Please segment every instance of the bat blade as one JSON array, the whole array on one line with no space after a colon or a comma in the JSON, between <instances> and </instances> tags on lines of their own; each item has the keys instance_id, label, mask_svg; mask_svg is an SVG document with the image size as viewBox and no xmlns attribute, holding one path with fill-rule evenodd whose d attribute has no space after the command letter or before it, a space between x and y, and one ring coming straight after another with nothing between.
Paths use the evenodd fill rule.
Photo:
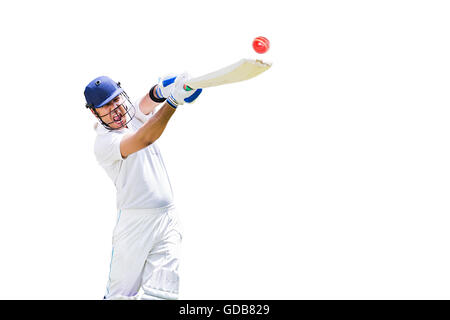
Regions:
<instances>
[{"instance_id":1,"label":"bat blade","mask_svg":"<svg viewBox=\"0 0 450 320\"><path fill-rule=\"evenodd\" d=\"M189 89L193 89L204 88L223 85L226 84L238 82L250 79L264 72L270 68L272 64L260 60L242 59L239 61L226 67L205 75L191 79L185 84Z\"/></svg>"}]
</instances>

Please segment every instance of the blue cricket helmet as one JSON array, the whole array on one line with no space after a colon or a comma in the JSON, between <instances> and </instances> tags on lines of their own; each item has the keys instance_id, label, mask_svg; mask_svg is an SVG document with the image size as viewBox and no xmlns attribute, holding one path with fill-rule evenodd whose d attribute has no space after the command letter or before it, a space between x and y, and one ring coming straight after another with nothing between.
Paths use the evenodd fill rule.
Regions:
<instances>
[{"instance_id":1,"label":"blue cricket helmet","mask_svg":"<svg viewBox=\"0 0 450 320\"><path fill-rule=\"evenodd\" d=\"M120 84L115 82L110 78L106 76L100 76L91 81L86 87L84 93L86 100L86 108L99 108L103 106L109 102L118 95L124 91L120 86Z\"/></svg>"},{"instance_id":2,"label":"blue cricket helmet","mask_svg":"<svg viewBox=\"0 0 450 320\"><path fill-rule=\"evenodd\" d=\"M134 117L136 113L136 110L125 91L120 87L120 83L116 83L110 78L106 76L100 76L91 81L86 87L84 93L86 100L86 107L92 110L101 124L108 130L117 130L127 126L127 125ZM112 100L119 95L123 98L115 103L115 107L106 114L100 115L96 109L102 107L112 101ZM113 115L120 118L119 120L113 119ZM116 126L118 121L121 126ZM105 123L104 119L109 119ZM125 122L121 120L124 117Z\"/></svg>"}]
</instances>

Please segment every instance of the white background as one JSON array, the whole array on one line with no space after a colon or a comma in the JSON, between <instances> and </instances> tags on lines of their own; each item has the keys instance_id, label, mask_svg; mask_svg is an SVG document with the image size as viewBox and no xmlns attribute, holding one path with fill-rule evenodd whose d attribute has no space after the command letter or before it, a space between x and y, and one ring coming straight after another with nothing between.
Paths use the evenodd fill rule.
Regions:
<instances>
[{"instance_id":1,"label":"white background","mask_svg":"<svg viewBox=\"0 0 450 320\"><path fill-rule=\"evenodd\" d=\"M102 1L41 1L4 1L0 4L2 121L1 134L0 299L102 299L105 290L111 251L111 237L116 217L114 186L93 156L94 118L84 107L84 86L96 76L107 75L120 82L133 99L144 95L161 74L187 71L194 77L244 58L261 58L273 62L272 70L250 81L205 90L196 103L179 108L159 141L185 229L181 270L181 299L450 299L450 231L450 154L449 150L450 124L450 4L446 1ZM272 48L266 55L257 55L251 48L252 39L260 34L270 39Z\"/></svg>"}]
</instances>

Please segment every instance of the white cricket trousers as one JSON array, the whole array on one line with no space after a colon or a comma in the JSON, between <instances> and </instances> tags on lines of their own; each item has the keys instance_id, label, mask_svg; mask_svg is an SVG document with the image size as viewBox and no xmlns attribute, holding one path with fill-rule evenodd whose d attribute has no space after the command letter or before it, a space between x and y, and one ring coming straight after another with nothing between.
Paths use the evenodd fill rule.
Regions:
<instances>
[{"instance_id":1,"label":"white cricket trousers","mask_svg":"<svg viewBox=\"0 0 450 320\"><path fill-rule=\"evenodd\" d=\"M178 299L179 278L178 271L181 239L182 233L175 207L171 205L166 207L151 209L119 209L117 222L113 234L113 246L109 276L105 299Z\"/></svg>"}]
</instances>

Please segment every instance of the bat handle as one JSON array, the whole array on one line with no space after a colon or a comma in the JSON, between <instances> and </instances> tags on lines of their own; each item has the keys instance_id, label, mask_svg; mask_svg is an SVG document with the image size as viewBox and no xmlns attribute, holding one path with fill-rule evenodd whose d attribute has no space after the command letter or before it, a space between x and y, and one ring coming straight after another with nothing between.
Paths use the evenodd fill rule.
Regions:
<instances>
[{"instance_id":1,"label":"bat handle","mask_svg":"<svg viewBox=\"0 0 450 320\"><path fill-rule=\"evenodd\" d=\"M183 88L187 91L192 91L193 89L187 85L185 83Z\"/></svg>"}]
</instances>

